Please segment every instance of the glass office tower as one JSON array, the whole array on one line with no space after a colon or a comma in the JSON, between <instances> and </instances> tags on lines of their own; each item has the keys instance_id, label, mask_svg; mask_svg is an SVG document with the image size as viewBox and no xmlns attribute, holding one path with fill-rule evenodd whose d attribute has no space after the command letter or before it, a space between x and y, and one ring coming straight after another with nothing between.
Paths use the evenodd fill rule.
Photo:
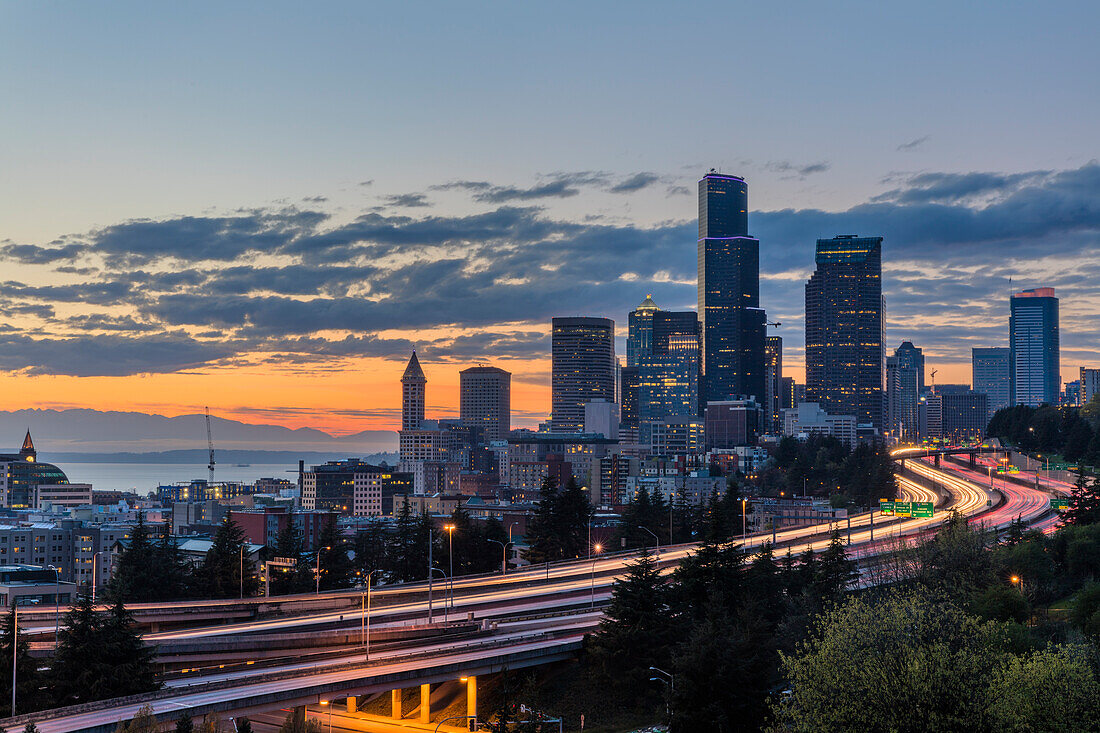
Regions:
<instances>
[{"instance_id":1,"label":"glass office tower","mask_svg":"<svg viewBox=\"0 0 1100 733\"><path fill-rule=\"evenodd\" d=\"M698 280L698 312L702 334L703 402L722 401L741 396L751 396L760 401L765 400L765 313L759 306L759 241L748 235L747 216L747 185L743 178L716 173L712 170L699 181Z\"/></svg>"},{"instance_id":2,"label":"glass office tower","mask_svg":"<svg viewBox=\"0 0 1100 733\"><path fill-rule=\"evenodd\" d=\"M975 392L983 393L988 396L989 418L998 410L1010 405L1010 349L1006 347L974 347L972 351L972 387Z\"/></svg>"},{"instance_id":3,"label":"glass office tower","mask_svg":"<svg viewBox=\"0 0 1100 733\"><path fill-rule=\"evenodd\" d=\"M830 415L854 415L862 432L868 429L881 434L884 420L883 394L885 371L884 327L884 307L881 283L881 249L883 238L845 235L829 239L818 239L816 247L816 269L806 286L806 383L807 401L817 403Z\"/></svg>"},{"instance_id":4,"label":"glass office tower","mask_svg":"<svg viewBox=\"0 0 1100 733\"><path fill-rule=\"evenodd\" d=\"M552 429L557 432L582 432L584 427L584 405L595 400L616 401L616 362L615 354L614 321L606 318L580 317L560 317L552 319Z\"/></svg>"},{"instance_id":5,"label":"glass office tower","mask_svg":"<svg viewBox=\"0 0 1100 733\"><path fill-rule=\"evenodd\" d=\"M1057 405L1061 389L1059 327L1059 307L1054 288L1045 287L1013 293L1010 303L1010 399L1012 403L1033 406L1044 404Z\"/></svg>"}]
</instances>

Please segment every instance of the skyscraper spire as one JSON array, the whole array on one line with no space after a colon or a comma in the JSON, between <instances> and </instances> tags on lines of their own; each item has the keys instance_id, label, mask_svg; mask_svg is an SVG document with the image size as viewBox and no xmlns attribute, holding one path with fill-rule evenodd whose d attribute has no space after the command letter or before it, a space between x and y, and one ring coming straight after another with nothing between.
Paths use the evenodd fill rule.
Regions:
<instances>
[{"instance_id":1,"label":"skyscraper spire","mask_svg":"<svg viewBox=\"0 0 1100 733\"><path fill-rule=\"evenodd\" d=\"M426 378L414 350L411 356L405 371L401 379L402 385L402 430L419 430L424 420L426 385Z\"/></svg>"},{"instance_id":2,"label":"skyscraper spire","mask_svg":"<svg viewBox=\"0 0 1100 733\"><path fill-rule=\"evenodd\" d=\"M28 429L20 451L21 456L32 461L36 459L36 452L30 432L28 427Z\"/></svg>"}]
</instances>

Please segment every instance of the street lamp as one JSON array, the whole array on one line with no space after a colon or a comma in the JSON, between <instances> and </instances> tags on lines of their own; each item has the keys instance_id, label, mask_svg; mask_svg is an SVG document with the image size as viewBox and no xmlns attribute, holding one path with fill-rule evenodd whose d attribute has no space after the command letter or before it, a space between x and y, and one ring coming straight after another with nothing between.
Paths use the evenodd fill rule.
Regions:
<instances>
[{"instance_id":1,"label":"street lamp","mask_svg":"<svg viewBox=\"0 0 1100 733\"><path fill-rule=\"evenodd\" d=\"M590 607L594 609L594 570L597 559L595 557L592 561L591 570L591 579L590 602ZM593 546L594 553L598 556L603 546L598 543Z\"/></svg>"},{"instance_id":2,"label":"street lamp","mask_svg":"<svg viewBox=\"0 0 1100 733\"><path fill-rule=\"evenodd\" d=\"M320 559L321 553L325 550L331 549L331 546L325 546L318 549L316 555L315 579L316 581L316 594L319 595L320 573Z\"/></svg>"},{"instance_id":3,"label":"street lamp","mask_svg":"<svg viewBox=\"0 0 1100 733\"><path fill-rule=\"evenodd\" d=\"M371 585L373 570L367 576L366 582L367 586L366 593L363 602L361 624L361 645L365 646L365 651L366 661L369 661L369 621L370 601Z\"/></svg>"},{"instance_id":4,"label":"street lamp","mask_svg":"<svg viewBox=\"0 0 1100 733\"><path fill-rule=\"evenodd\" d=\"M452 524L444 525L444 528L448 533L448 544L449 574L448 583L449 607L453 609L453 534L456 527Z\"/></svg>"},{"instance_id":5,"label":"street lamp","mask_svg":"<svg viewBox=\"0 0 1100 733\"><path fill-rule=\"evenodd\" d=\"M502 576L506 575L507 557L507 548L511 543L510 541L506 543L489 538L487 538L489 542L496 543L502 547Z\"/></svg>"},{"instance_id":6,"label":"street lamp","mask_svg":"<svg viewBox=\"0 0 1100 733\"><path fill-rule=\"evenodd\" d=\"M328 727L329 733L331 733L331 715L332 715L330 703L328 700L319 700L319 705L327 709L328 711Z\"/></svg>"},{"instance_id":7,"label":"street lamp","mask_svg":"<svg viewBox=\"0 0 1100 733\"><path fill-rule=\"evenodd\" d=\"M650 666L649 670L657 673L663 677L651 677L649 681L659 681L667 685L669 688L668 696L666 698L666 714L671 724L671 715L670 704L671 698L674 694L674 675L658 668Z\"/></svg>"},{"instance_id":8,"label":"street lamp","mask_svg":"<svg viewBox=\"0 0 1100 733\"><path fill-rule=\"evenodd\" d=\"M656 534L647 528L643 526L639 525L638 528L646 532L655 539L656 545L656 549L659 553L660 544L659 543L659 539Z\"/></svg>"},{"instance_id":9,"label":"street lamp","mask_svg":"<svg viewBox=\"0 0 1100 733\"><path fill-rule=\"evenodd\" d=\"M47 567L55 572L55 652L58 644L59 620L59 584L60 570L52 564Z\"/></svg>"},{"instance_id":10,"label":"street lamp","mask_svg":"<svg viewBox=\"0 0 1100 733\"><path fill-rule=\"evenodd\" d=\"M742 515L743 531L742 535L743 543L747 536L746 523L746 510L747 498L743 497L741 500L742 504Z\"/></svg>"}]
</instances>

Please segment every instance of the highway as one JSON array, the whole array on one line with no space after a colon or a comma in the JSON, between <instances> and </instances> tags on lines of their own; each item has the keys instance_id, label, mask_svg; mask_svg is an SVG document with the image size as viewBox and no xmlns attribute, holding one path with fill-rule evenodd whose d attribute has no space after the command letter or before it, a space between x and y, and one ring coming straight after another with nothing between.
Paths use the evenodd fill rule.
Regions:
<instances>
[{"instance_id":1,"label":"highway","mask_svg":"<svg viewBox=\"0 0 1100 733\"><path fill-rule=\"evenodd\" d=\"M585 633L593 629L602 614L587 607L609 599L613 582L634 555L611 555L516 571L507 575L456 580L453 618L495 619L495 627L464 638L426 639L410 648L373 650L369 664L359 649L270 661L263 665L230 665L202 669L197 676L172 676L163 692L152 694L154 709L164 719L173 718L183 709L231 711L274 708L314 702L322 695L361 694L412 685L427 678L452 679L474 667L510 654L513 667L566 657L574 653ZM934 501L942 506L931 519L894 519L866 514L852 518L851 546L854 556L868 556L889 547L889 541L929 532L944 520L946 508L986 522L990 526L1005 526L1017 516L1034 522L1047 512L1043 493L1014 485L1004 488L1004 503L991 509L992 496L983 485L956 474L954 465L942 471L919 460L905 460L905 467L920 477L934 481L948 497L944 502L933 490L899 474L900 496L911 501ZM147 634L147 642L160 644L183 640L247 639L247 634L298 633L326 625L360 626L360 614L342 610ZM422 583L415 590L390 588L388 605L371 609L372 629L424 622L428 608ZM103 709L74 712L37 725L43 733L104 729L135 712L140 702L107 703ZM819 552L829 543L828 526L818 525L776 532L776 540L797 555L809 548ZM659 559L666 572L695 549L691 544L660 549ZM773 539L771 533L748 536L743 544L750 553ZM436 617L441 620L444 583L437 584ZM847 522L836 522L843 535L848 536ZM359 599L362 591L351 591Z\"/></svg>"}]
</instances>

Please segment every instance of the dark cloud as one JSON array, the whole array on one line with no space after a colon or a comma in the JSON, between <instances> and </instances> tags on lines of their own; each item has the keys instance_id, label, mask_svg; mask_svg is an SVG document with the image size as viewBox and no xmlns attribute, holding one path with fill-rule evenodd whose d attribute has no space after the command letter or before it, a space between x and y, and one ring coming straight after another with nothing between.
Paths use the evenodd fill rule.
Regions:
<instances>
[{"instance_id":1,"label":"dark cloud","mask_svg":"<svg viewBox=\"0 0 1100 733\"><path fill-rule=\"evenodd\" d=\"M316 195L318 196L306 197L301 200L306 203L324 203L328 201L328 197L321 195Z\"/></svg>"},{"instance_id":2,"label":"dark cloud","mask_svg":"<svg viewBox=\"0 0 1100 733\"><path fill-rule=\"evenodd\" d=\"M84 247L79 244L72 243L53 247L42 247L35 245L5 244L0 245L0 258L16 261L27 264L48 264L61 261L70 261L79 256Z\"/></svg>"},{"instance_id":3,"label":"dark cloud","mask_svg":"<svg viewBox=\"0 0 1100 733\"><path fill-rule=\"evenodd\" d=\"M930 139L930 135L925 135L905 143L899 144L896 149L898 151L903 151L901 152L916 150Z\"/></svg>"},{"instance_id":4,"label":"dark cloud","mask_svg":"<svg viewBox=\"0 0 1100 733\"><path fill-rule=\"evenodd\" d=\"M687 186L679 185L672 186L669 186L666 193L671 196L678 196L683 195L688 196L692 195L692 191Z\"/></svg>"},{"instance_id":5,"label":"dark cloud","mask_svg":"<svg viewBox=\"0 0 1100 733\"><path fill-rule=\"evenodd\" d=\"M356 185L363 187L368 187L373 185L375 179L369 179L361 181Z\"/></svg>"},{"instance_id":6,"label":"dark cloud","mask_svg":"<svg viewBox=\"0 0 1100 733\"><path fill-rule=\"evenodd\" d=\"M1022 185L1037 183L1051 175L1052 171L1034 171L1014 174L975 172L965 173L925 173L908 177L903 187L887 191L872 198L872 202L886 201L905 204L936 203L953 204L990 196L1001 196L1019 189Z\"/></svg>"},{"instance_id":7,"label":"dark cloud","mask_svg":"<svg viewBox=\"0 0 1100 733\"><path fill-rule=\"evenodd\" d=\"M403 194L391 195L384 198L386 205L401 207L427 207L432 205L424 193L407 193Z\"/></svg>"},{"instance_id":8,"label":"dark cloud","mask_svg":"<svg viewBox=\"0 0 1100 733\"><path fill-rule=\"evenodd\" d=\"M659 181L660 177L655 174L646 172L641 172L629 177L612 186L608 190L612 193L631 193L646 188Z\"/></svg>"},{"instance_id":9,"label":"dark cloud","mask_svg":"<svg viewBox=\"0 0 1100 733\"><path fill-rule=\"evenodd\" d=\"M11 335L0 337L0 370L21 372L30 375L122 376L146 373L173 372L206 364L231 355L238 350L235 345L197 341L183 334L160 334L138 338L112 335L102 335L81 337L32 339L26 336Z\"/></svg>"},{"instance_id":10,"label":"dark cloud","mask_svg":"<svg viewBox=\"0 0 1100 733\"><path fill-rule=\"evenodd\" d=\"M4 303L0 303L0 316L12 317L17 316L30 316L45 319L52 318L55 313L53 306L45 304L38 304L20 303L14 304Z\"/></svg>"},{"instance_id":11,"label":"dark cloud","mask_svg":"<svg viewBox=\"0 0 1100 733\"><path fill-rule=\"evenodd\" d=\"M825 161L802 165L797 165L785 160L773 161L766 164L765 169L773 172L785 174L784 178L804 178L815 173L825 172L831 167L829 163Z\"/></svg>"}]
</instances>

